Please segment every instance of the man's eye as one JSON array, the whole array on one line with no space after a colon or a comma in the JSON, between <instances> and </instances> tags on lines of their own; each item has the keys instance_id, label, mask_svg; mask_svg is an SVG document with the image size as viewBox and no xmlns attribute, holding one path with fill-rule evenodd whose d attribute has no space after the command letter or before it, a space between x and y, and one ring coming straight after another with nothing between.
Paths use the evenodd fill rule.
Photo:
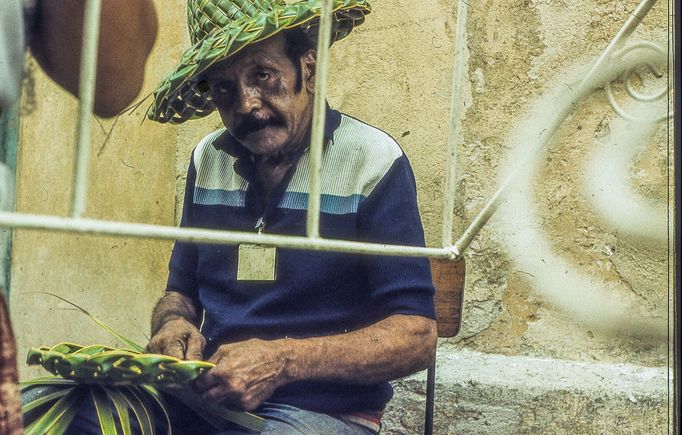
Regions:
<instances>
[{"instance_id":1,"label":"man's eye","mask_svg":"<svg viewBox=\"0 0 682 435\"><path fill-rule=\"evenodd\" d=\"M257 76L259 80L264 81L266 81L270 76L271 75L267 72L261 71L262 72L258 72Z\"/></svg>"}]
</instances>

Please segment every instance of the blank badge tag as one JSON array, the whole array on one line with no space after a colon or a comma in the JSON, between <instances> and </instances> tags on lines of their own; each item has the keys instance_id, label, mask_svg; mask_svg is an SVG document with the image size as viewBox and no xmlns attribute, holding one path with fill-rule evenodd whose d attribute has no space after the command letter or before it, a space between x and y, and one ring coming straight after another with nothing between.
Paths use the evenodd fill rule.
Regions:
<instances>
[{"instance_id":1,"label":"blank badge tag","mask_svg":"<svg viewBox=\"0 0 682 435\"><path fill-rule=\"evenodd\" d=\"M274 247L246 244L239 245L238 260L237 280L250 281L274 281L276 275L275 271L276 265L276 248Z\"/></svg>"}]
</instances>

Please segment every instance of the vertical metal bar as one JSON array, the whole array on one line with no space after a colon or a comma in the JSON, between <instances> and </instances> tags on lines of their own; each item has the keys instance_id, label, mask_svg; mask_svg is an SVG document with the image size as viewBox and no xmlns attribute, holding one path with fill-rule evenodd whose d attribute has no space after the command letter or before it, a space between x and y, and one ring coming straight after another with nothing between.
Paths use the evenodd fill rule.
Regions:
<instances>
[{"instance_id":1,"label":"vertical metal bar","mask_svg":"<svg viewBox=\"0 0 682 435\"><path fill-rule=\"evenodd\" d=\"M76 218L81 217L86 208L87 190L87 180L90 152L91 115L93 111L96 76L97 56L99 37L101 6L101 0L87 0L85 5L83 31L83 41L81 55L79 94L80 101L77 134L77 147L74 170L74 182L72 194L71 215Z\"/></svg>"},{"instance_id":2,"label":"vertical metal bar","mask_svg":"<svg viewBox=\"0 0 682 435\"><path fill-rule=\"evenodd\" d=\"M326 111L326 99L328 68L328 55L331 37L332 23L332 0L324 0L322 5L317 45L315 92L313 107L313 111L311 142L311 171L309 183L309 188L307 218L307 235L311 238L319 238L319 228L321 197L321 167Z\"/></svg>"},{"instance_id":3,"label":"vertical metal bar","mask_svg":"<svg viewBox=\"0 0 682 435\"><path fill-rule=\"evenodd\" d=\"M466 38L466 22L468 10L468 4L462 0L458 0L455 50L455 60L453 69L449 134L448 139L446 177L445 182L446 186L443 206L442 247L448 247L452 245L453 210L455 205L456 173L456 148L459 141L461 129L461 98L464 79L464 57Z\"/></svg>"},{"instance_id":4,"label":"vertical metal bar","mask_svg":"<svg viewBox=\"0 0 682 435\"><path fill-rule=\"evenodd\" d=\"M672 245L677 247L682 246L682 215L680 204L682 204L682 96L680 92L682 84L682 59L680 55L682 48L682 35L680 27L680 18L682 14L682 2L674 1L674 8L672 12L673 22L673 33L672 50L668 51L673 53L673 87L668 89L674 89L673 96L673 150L674 158L673 169L674 213L674 220L672 230ZM682 382L680 381L681 367L680 363L682 348L681 340L682 334L682 264L678 250L672 254L673 268L672 272L673 289L675 293L673 297L674 328L672 332L673 336L673 358L674 370L672 394L673 398L673 426L678 432L680 427L680 415L675 410L680 409L680 402L682 395Z\"/></svg>"},{"instance_id":5,"label":"vertical metal bar","mask_svg":"<svg viewBox=\"0 0 682 435\"><path fill-rule=\"evenodd\" d=\"M428 368L427 373L427 380L426 401L425 414L424 435L431 435L433 432L433 423L435 399L435 361L432 366Z\"/></svg>"}]
</instances>

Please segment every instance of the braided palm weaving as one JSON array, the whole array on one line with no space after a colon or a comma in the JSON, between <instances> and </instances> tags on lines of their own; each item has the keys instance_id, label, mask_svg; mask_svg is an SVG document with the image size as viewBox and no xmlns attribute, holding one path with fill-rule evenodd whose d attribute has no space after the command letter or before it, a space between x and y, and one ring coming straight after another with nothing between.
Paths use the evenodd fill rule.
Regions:
<instances>
[{"instance_id":1,"label":"braided palm weaving","mask_svg":"<svg viewBox=\"0 0 682 435\"><path fill-rule=\"evenodd\" d=\"M207 93L197 88L197 77L212 65L233 55L245 47L277 34L284 30L300 27L311 37L315 36L321 8L322 0L311 0L288 3L283 0L188 0L188 25L192 47L183 54L178 68L161 82L154 92L154 100L146 115L151 119L163 123L169 122L176 124L205 116L214 111L215 107ZM368 0L333 0L333 15L332 42L342 39L350 33L354 27L364 22L364 16L370 12Z\"/></svg>"},{"instance_id":2,"label":"braided palm weaving","mask_svg":"<svg viewBox=\"0 0 682 435\"><path fill-rule=\"evenodd\" d=\"M101 345L82 346L74 343L63 342L51 347L30 348L27 359L27 365L41 365L50 372L66 379L70 379L83 383L129 384L187 384L198 376L205 370L215 365L211 363L202 361L184 361L167 355L145 354L133 350L121 349L116 349Z\"/></svg>"}]
</instances>

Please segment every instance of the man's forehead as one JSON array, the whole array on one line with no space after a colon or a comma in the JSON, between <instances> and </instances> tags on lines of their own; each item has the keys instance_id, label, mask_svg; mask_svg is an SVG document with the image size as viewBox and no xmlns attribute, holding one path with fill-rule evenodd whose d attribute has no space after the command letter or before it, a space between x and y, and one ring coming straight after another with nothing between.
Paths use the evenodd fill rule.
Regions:
<instances>
[{"instance_id":1,"label":"man's forehead","mask_svg":"<svg viewBox=\"0 0 682 435\"><path fill-rule=\"evenodd\" d=\"M224 74L230 70L242 67L247 67L256 64L276 64L284 55L284 47L281 41L281 35L276 36L254 44L245 48L235 55L227 59L218 62L207 69L202 75L208 77L219 74Z\"/></svg>"}]
</instances>

